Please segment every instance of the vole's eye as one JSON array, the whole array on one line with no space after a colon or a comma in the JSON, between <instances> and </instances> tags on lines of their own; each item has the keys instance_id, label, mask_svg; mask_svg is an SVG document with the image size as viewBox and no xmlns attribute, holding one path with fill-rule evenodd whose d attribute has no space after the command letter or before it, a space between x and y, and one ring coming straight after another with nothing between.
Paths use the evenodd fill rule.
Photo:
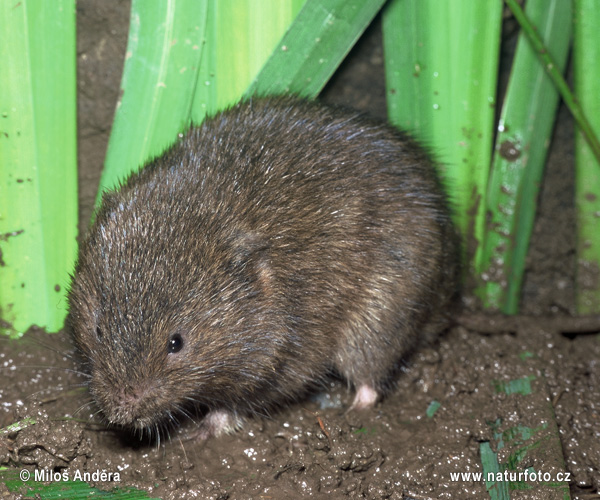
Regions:
<instances>
[{"instance_id":1,"label":"vole's eye","mask_svg":"<svg viewBox=\"0 0 600 500\"><path fill-rule=\"evenodd\" d=\"M101 340L103 336L103 333L100 327L101 326L96 326L96 335L98 340Z\"/></svg>"},{"instance_id":2,"label":"vole's eye","mask_svg":"<svg viewBox=\"0 0 600 500\"><path fill-rule=\"evenodd\" d=\"M173 334L170 339L169 341L168 348L168 353L170 354L179 352L183 347L184 343L182 336L179 334Z\"/></svg>"}]
</instances>

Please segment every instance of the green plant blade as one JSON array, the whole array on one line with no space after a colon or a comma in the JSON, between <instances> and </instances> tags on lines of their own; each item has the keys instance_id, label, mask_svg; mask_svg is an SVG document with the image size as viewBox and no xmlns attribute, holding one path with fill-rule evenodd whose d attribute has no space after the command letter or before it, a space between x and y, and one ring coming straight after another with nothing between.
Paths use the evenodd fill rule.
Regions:
<instances>
[{"instance_id":1,"label":"green plant blade","mask_svg":"<svg viewBox=\"0 0 600 500\"><path fill-rule=\"evenodd\" d=\"M493 475L501 473L499 462L498 464L497 454L493 452L489 442L482 442L480 445L480 453L482 466L484 475L486 478L491 474ZM510 500L509 486L507 482L491 480L485 480L487 490L492 500Z\"/></svg>"},{"instance_id":2,"label":"green plant blade","mask_svg":"<svg viewBox=\"0 0 600 500\"><path fill-rule=\"evenodd\" d=\"M325 85L337 67L380 9L385 0L313 0L308 0L279 44L246 93L246 95L255 95L293 93L307 97L315 97Z\"/></svg>"},{"instance_id":3,"label":"green plant blade","mask_svg":"<svg viewBox=\"0 0 600 500\"><path fill-rule=\"evenodd\" d=\"M455 221L469 244L467 254L472 255L478 242L482 239L484 222L483 199L485 195L492 147L494 108L502 8L502 0L475 2L470 0L391 0L384 12L383 21L388 113L391 122L408 131L434 151L441 164L441 173L455 206Z\"/></svg>"},{"instance_id":4,"label":"green plant blade","mask_svg":"<svg viewBox=\"0 0 600 500\"><path fill-rule=\"evenodd\" d=\"M494 452L489 442L480 443L480 453L486 487L491 499L509 499L511 491L518 490L535 492L536 498L559 499L566 500L570 499L567 477L560 436L553 407L550 401L548 385L536 360L522 363L512 364L522 376L513 380L491 381L497 393L502 394L515 401L519 401L519 414L504 414L500 411L495 421L488 421L492 434L493 448L499 451ZM528 365L536 375L526 373Z\"/></svg>"},{"instance_id":5,"label":"green plant blade","mask_svg":"<svg viewBox=\"0 0 600 500\"><path fill-rule=\"evenodd\" d=\"M149 2L134 0L132 4L132 23L123 81L123 95L116 115L101 183L101 190L112 187L130 172L164 150L190 122L200 123L207 113L211 114L238 101L245 94L292 91L313 96L320 90L373 17L384 0L369 2L358 0L329 2L322 0L270 0L262 2L250 0L172 0L168 2ZM192 41L184 46L174 42L186 38ZM284 52L275 47L287 46ZM181 54L174 53L179 47Z\"/></svg>"},{"instance_id":6,"label":"green plant blade","mask_svg":"<svg viewBox=\"0 0 600 500\"><path fill-rule=\"evenodd\" d=\"M266 0L259 2L252 0L209 0L205 49L203 53L192 113L192 121L199 124L207 114L212 115L218 111L231 105L238 101L267 60L306 0Z\"/></svg>"},{"instance_id":7,"label":"green plant blade","mask_svg":"<svg viewBox=\"0 0 600 500\"><path fill-rule=\"evenodd\" d=\"M131 487L117 487L110 490L105 490L90 486L87 481L95 481L91 478L87 480L82 472L82 479L76 477L77 471L73 471L69 473L64 472L46 471L48 475L55 472L57 478L49 482L42 479L35 481L35 470L24 480L21 474L25 473L26 469L7 468L0 471L0 479L9 491L19 498L38 498L42 500L56 500L60 499L79 500L85 500L90 498L126 500L151 500L157 498L149 496L147 492ZM68 479L63 479L63 472ZM37 473L45 471L38 469Z\"/></svg>"},{"instance_id":8,"label":"green plant blade","mask_svg":"<svg viewBox=\"0 0 600 500\"><path fill-rule=\"evenodd\" d=\"M557 88L565 104L571 112L581 132L585 137L597 160L600 161L600 141L594 132L582 108L569 87L561 72L557 70L555 62L534 26L530 23L517 0L504 0L518 21L533 47L539 59L542 63L552 81Z\"/></svg>"},{"instance_id":9,"label":"green plant blade","mask_svg":"<svg viewBox=\"0 0 600 500\"><path fill-rule=\"evenodd\" d=\"M478 272L479 282L477 293L486 308L498 309L507 314L515 314L518 310L526 256L533 226L539 189L558 102L558 92L536 55L528 39L522 33L519 39L508 88L499 124L495 152L486 200L486 210L488 221L480 255L476 260L480 264ZM571 19L571 3L560 0L529 0L526 5L526 14L543 40L559 71L564 71L570 38L570 23L565 23L565 19Z\"/></svg>"},{"instance_id":10,"label":"green plant blade","mask_svg":"<svg viewBox=\"0 0 600 500\"><path fill-rule=\"evenodd\" d=\"M102 190L113 188L118 182L169 146L192 122L200 123L205 115L238 100L303 2L299 0L254 2L250 0L171 0L163 2L149 2L142 0L133 0L127 55L122 84L123 93L115 118L97 200L99 203Z\"/></svg>"},{"instance_id":11,"label":"green plant blade","mask_svg":"<svg viewBox=\"0 0 600 500\"><path fill-rule=\"evenodd\" d=\"M193 93L196 83L202 49L208 0L171 0L156 2L133 0L131 7L131 18L126 59L122 81L122 95L116 112L99 189L98 202L103 190L115 187L117 183L148 160L162 152L188 126Z\"/></svg>"},{"instance_id":12,"label":"green plant blade","mask_svg":"<svg viewBox=\"0 0 600 500\"><path fill-rule=\"evenodd\" d=\"M577 238L577 260L576 297L577 309L580 314L600 312L600 164L580 131L576 135L576 204L578 233ZM600 30L600 13L597 2L590 0L575 0L574 5L574 34L573 53L575 93L583 109L585 109L596 135L600 134L600 93L597 88L600 77L600 43L598 37Z\"/></svg>"},{"instance_id":13,"label":"green plant blade","mask_svg":"<svg viewBox=\"0 0 600 500\"><path fill-rule=\"evenodd\" d=\"M0 57L4 64L0 77L0 144L0 316L13 325L14 332L21 333L34 323L54 332L61 328L66 315L65 292L76 255L77 209L76 150L75 5L73 0L60 0L45 2L23 0L19 2L0 2Z\"/></svg>"}]
</instances>

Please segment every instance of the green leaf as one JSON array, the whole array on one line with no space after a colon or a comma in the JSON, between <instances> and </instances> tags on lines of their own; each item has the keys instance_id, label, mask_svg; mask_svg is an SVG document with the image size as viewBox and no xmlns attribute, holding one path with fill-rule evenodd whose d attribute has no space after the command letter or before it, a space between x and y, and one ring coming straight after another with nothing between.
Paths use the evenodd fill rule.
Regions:
<instances>
[{"instance_id":1,"label":"green leaf","mask_svg":"<svg viewBox=\"0 0 600 500\"><path fill-rule=\"evenodd\" d=\"M4 66L0 74L0 271L0 316L13 325L12 334L21 333L34 324L55 332L62 327L66 313L65 293L75 258L77 229L75 30L75 5L73 0L55 0L48 2L23 0L19 2L0 2L0 56Z\"/></svg>"},{"instance_id":2,"label":"green leaf","mask_svg":"<svg viewBox=\"0 0 600 500\"><path fill-rule=\"evenodd\" d=\"M536 377L532 375L529 376L512 380L507 382L501 381L492 381L496 392L502 392L508 395L513 394L518 394L527 395L531 393L531 381L536 379Z\"/></svg>"},{"instance_id":3,"label":"green leaf","mask_svg":"<svg viewBox=\"0 0 600 500\"><path fill-rule=\"evenodd\" d=\"M442 404L435 400L431 401L426 411L426 415L428 418L432 418L437 411L441 406L441 405Z\"/></svg>"},{"instance_id":4,"label":"green leaf","mask_svg":"<svg viewBox=\"0 0 600 500\"><path fill-rule=\"evenodd\" d=\"M479 264L478 275L479 287L476 292L488 308L498 309L507 314L515 314L518 310L526 256L536 211L538 195L558 102L558 92L525 35L521 34L519 40L498 128L495 152L486 200L486 211L488 218L485 235L476 260ZM562 0L529 0L526 5L526 13L552 56L559 72L564 71L570 38L570 23L565 23L565 19L571 19L571 4Z\"/></svg>"},{"instance_id":5,"label":"green leaf","mask_svg":"<svg viewBox=\"0 0 600 500\"><path fill-rule=\"evenodd\" d=\"M489 442L482 442L480 445L480 453L483 472L485 478L486 488L492 500L509 500L510 498L508 482L491 480L487 481L488 474L501 474L501 469L497 458L497 454L492 450Z\"/></svg>"},{"instance_id":6,"label":"green leaf","mask_svg":"<svg viewBox=\"0 0 600 500\"><path fill-rule=\"evenodd\" d=\"M138 168L151 158L158 155L177 138L177 134L189 127L193 93L196 84L202 51L208 0L173 0L154 2L143 0L132 0L131 17L125 66L121 85L122 94L118 104L103 171L97 201L99 201L102 191L115 187L119 181Z\"/></svg>"},{"instance_id":7,"label":"green leaf","mask_svg":"<svg viewBox=\"0 0 600 500\"><path fill-rule=\"evenodd\" d=\"M576 135L576 202L578 235L577 240L577 258L578 264L576 284L577 293L576 298L578 313L600 313L600 162L579 129ZM597 88L600 77L600 13L597 0L575 0L574 5L574 29L573 60L575 93L579 102L589 118L591 127L598 137L600 133L600 93Z\"/></svg>"},{"instance_id":8,"label":"green leaf","mask_svg":"<svg viewBox=\"0 0 600 500\"><path fill-rule=\"evenodd\" d=\"M163 2L150 2L143 0L133 0L127 54L122 83L122 96L116 113L97 201L99 202L103 190L114 188L125 177L162 152L193 122L200 124L207 112L211 114L239 99L280 38L304 0L269 0L258 2L250 0L171 0Z\"/></svg>"},{"instance_id":9,"label":"green leaf","mask_svg":"<svg viewBox=\"0 0 600 500\"><path fill-rule=\"evenodd\" d=\"M525 375L508 383L492 381L497 393L507 394L502 399L509 398L514 399L519 410L515 413L513 405L498 405L496 420L487 422L492 432L492 442L499 453L494 453L489 442L485 442L480 445L481 460L487 489L492 499L507 498L510 490L534 490L539 498L558 499L570 499L568 481L558 482L556 472L560 471L564 479L566 471L556 418L549 396L550 392L545 377ZM540 372L540 364L531 358L529 364L536 372ZM536 462L537 473L529 464ZM524 373L530 369L520 367ZM498 458L499 454L503 458L501 463Z\"/></svg>"},{"instance_id":10,"label":"green leaf","mask_svg":"<svg viewBox=\"0 0 600 500\"><path fill-rule=\"evenodd\" d=\"M242 96L265 63L303 5L305 0L262 0L258 2L251 0L209 0L209 7L205 43L192 112L192 121L199 124L207 114L211 115L239 101Z\"/></svg>"},{"instance_id":11,"label":"green leaf","mask_svg":"<svg viewBox=\"0 0 600 500\"><path fill-rule=\"evenodd\" d=\"M0 478L8 490L16 495L24 495L23 498L38 498L42 500L56 500L60 499L83 500L91 498L127 500L137 500L154 499L147 492L130 487L117 487L110 490L99 489L88 484L85 474L80 472L82 479L77 478L78 471L64 472L66 471L56 472L51 469L46 471L38 468L37 473L54 474L48 484L46 476L40 476L40 480L35 479L36 471L31 472L26 469L0 469ZM91 477L89 481L98 481Z\"/></svg>"},{"instance_id":12,"label":"green leaf","mask_svg":"<svg viewBox=\"0 0 600 500\"><path fill-rule=\"evenodd\" d=\"M15 422L3 428L0 428L0 435L4 435L13 433L17 432L37 423L32 417L27 417L17 422Z\"/></svg>"},{"instance_id":13,"label":"green leaf","mask_svg":"<svg viewBox=\"0 0 600 500\"><path fill-rule=\"evenodd\" d=\"M123 81L123 94L116 115L101 183L101 190L114 187L118 181L163 151L191 122L200 123L205 117L238 101L244 94L293 92L313 96L320 90L385 1L365 2L361 0L267 0L259 2L252 0L173 0L167 2L149 2L133 0L130 35Z\"/></svg>"},{"instance_id":14,"label":"green leaf","mask_svg":"<svg viewBox=\"0 0 600 500\"><path fill-rule=\"evenodd\" d=\"M277 47L248 90L245 95L293 93L307 97L315 97L324 86L349 51L386 0L371 0L367 2L363 0L308 0Z\"/></svg>"},{"instance_id":15,"label":"green leaf","mask_svg":"<svg viewBox=\"0 0 600 500\"><path fill-rule=\"evenodd\" d=\"M434 152L441 164L440 170L455 207L455 220L462 233L471 244L467 253L474 254L476 243L482 239L484 216L484 202L491 156L502 7L502 0L475 2L471 0L392 0L385 9L383 20L388 112L391 122L410 132Z\"/></svg>"}]
</instances>

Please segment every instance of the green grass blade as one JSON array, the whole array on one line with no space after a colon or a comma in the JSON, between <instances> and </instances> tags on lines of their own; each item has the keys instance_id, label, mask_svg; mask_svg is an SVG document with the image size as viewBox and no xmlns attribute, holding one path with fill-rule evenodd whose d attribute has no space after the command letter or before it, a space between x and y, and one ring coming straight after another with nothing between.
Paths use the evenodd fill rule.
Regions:
<instances>
[{"instance_id":1,"label":"green grass blade","mask_svg":"<svg viewBox=\"0 0 600 500\"><path fill-rule=\"evenodd\" d=\"M600 313L600 163L583 137L581 131L576 134L576 201L578 234L577 247L578 264L576 285L577 289L576 301L578 313ZM573 46L575 93L582 107L591 121L591 127L595 130L596 134L600 134L600 94L597 83L600 79L600 11L596 0L575 0L574 5L574 42Z\"/></svg>"},{"instance_id":2,"label":"green grass blade","mask_svg":"<svg viewBox=\"0 0 600 500\"><path fill-rule=\"evenodd\" d=\"M7 468L0 468L0 479L10 493L14 494L16 498L36 498L42 500L86 500L91 498L98 499L127 500L152 500L158 497L152 497L145 491L130 487L116 487L109 490L93 487L86 481L93 482L92 478L88 479L79 471L81 478L77 477L78 470L61 471L57 472L51 469L37 469L37 473L55 474L56 478L50 481L35 480L35 471L30 473L29 479L24 481L20 473L27 469ZM94 481L105 483L106 481L96 480Z\"/></svg>"},{"instance_id":3,"label":"green grass blade","mask_svg":"<svg viewBox=\"0 0 600 500\"><path fill-rule=\"evenodd\" d=\"M322 87L373 17L384 0L365 2L359 0L326 2L319 0L270 0L258 2L251 0L172 0L168 2L148 2L133 0L128 55L123 78L123 96L116 115L101 183L102 189L108 188L164 149L192 121L199 124L204 117L238 101L254 80L250 92L283 92L290 89L305 95L315 95ZM186 38L186 46L173 42ZM288 50L275 49L285 44ZM290 23L298 16L291 28Z\"/></svg>"},{"instance_id":4,"label":"green grass blade","mask_svg":"<svg viewBox=\"0 0 600 500\"><path fill-rule=\"evenodd\" d=\"M312 0L308 0L246 94L251 95L277 94L290 92L307 97L314 97L319 93L345 56L382 6L384 0Z\"/></svg>"},{"instance_id":5,"label":"green grass blade","mask_svg":"<svg viewBox=\"0 0 600 500\"><path fill-rule=\"evenodd\" d=\"M480 256L477 260L480 264L478 272L480 283L477 293L486 307L497 309L511 315L518 311L520 292L530 236L533 226L539 189L558 102L558 92L536 55L528 39L521 34L518 44L508 89L501 116L486 202L486 211L489 216ZM529 0L526 5L527 15L546 45L546 49L553 57L558 71L564 71L570 38L570 24L564 21L571 18L571 3L563 0Z\"/></svg>"},{"instance_id":6,"label":"green grass blade","mask_svg":"<svg viewBox=\"0 0 600 500\"><path fill-rule=\"evenodd\" d=\"M176 135L188 127L193 94L196 83L202 49L208 0L176 0L160 1L132 0L131 17L127 52L122 83L122 96L116 113L99 190L98 201L103 190L113 187L129 173L135 170L149 159L159 154L176 139Z\"/></svg>"},{"instance_id":7,"label":"green grass blade","mask_svg":"<svg viewBox=\"0 0 600 500\"><path fill-rule=\"evenodd\" d=\"M529 21L522 9L517 0L504 0L520 24L524 32L529 39L538 57L543 64L549 76L553 81L565 103L571 112L581 132L585 137L597 160L600 161L600 141L592 129L585 113L569 87L561 72L557 69L556 64L550 53L547 51L544 43L537 31Z\"/></svg>"},{"instance_id":8,"label":"green grass blade","mask_svg":"<svg viewBox=\"0 0 600 500\"><path fill-rule=\"evenodd\" d=\"M209 4L205 43L192 113L192 121L199 124L207 113L210 115L238 101L256 76L306 0L265 0L258 2L251 0L210 0Z\"/></svg>"},{"instance_id":9,"label":"green grass blade","mask_svg":"<svg viewBox=\"0 0 600 500\"><path fill-rule=\"evenodd\" d=\"M462 233L471 244L467 253L472 256L477 242L482 240L484 222L483 199L485 195L492 148L494 109L502 8L502 0L475 2L471 0L392 0L385 9L383 21L388 111L391 122L408 131L432 149L441 163L441 172L455 207L455 219Z\"/></svg>"},{"instance_id":10,"label":"green grass blade","mask_svg":"<svg viewBox=\"0 0 600 500\"><path fill-rule=\"evenodd\" d=\"M492 450L489 442L482 442L480 445L480 453L483 472L485 479L486 488L490 496L491 500L510 500L510 496L508 482L491 480L487 481L488 474L496 475L502 472L498 460L497 454Z\"/></svg>"},{"instance_id":11,"label":"green grass blade","mask_svg":"<svg viewBox=\"0 0 600 500\"><path fill-rule=\"evenodd\" d=\"M207 111L213 112L239 99L268 56L304 0L268 1L258 3L250 0L171 0L163 2L148 2L144 0L133 0L127 56L122 84L123 94L116 114L97 201L100 201L101 192L112 187L151 158L161 153L192 121L201 122Z\"/></svg>"},{"instance_id":12,"label":"green grass blade","mask_svg":"<svg viewBox=\"0 0 600 500\"><path fill-rule=\"evenodd\" d=\"M557 471L561 473L564 479L566 469L560 437L553 406L550 401L550 391L539 362L534 358L528 358L523 362L515 361L511 364L520 378L505 380L491 380L496 393L512 399L519 409L516 414L512 411L508 415L498 408L495 421L487 421L490 427L493 449L489 441L480 444L481 463L483 467L484 480L491 499L509 498L512 491L531 491L531 497L537 498L570 500L568 481L557 481ZM550 470L556 471L550 474Z\"/></svg>"},{"instance_id":13,"label":"green grass blade","mask_svg":"<svg viewBox=\"0 0 600 500\"><path fill-rule=\"evenodd\" d=\"M0 73L0 144L0 317L13 324L15 332L22 332L34 323L53 332L61 328L66 314L65 294L76 253L77 209L76 154L75 4L73 0L56 0L51 2L25 1L18 2L1 2L0 7L0 58L4 65Z\"/></svg>"}]
</instances>

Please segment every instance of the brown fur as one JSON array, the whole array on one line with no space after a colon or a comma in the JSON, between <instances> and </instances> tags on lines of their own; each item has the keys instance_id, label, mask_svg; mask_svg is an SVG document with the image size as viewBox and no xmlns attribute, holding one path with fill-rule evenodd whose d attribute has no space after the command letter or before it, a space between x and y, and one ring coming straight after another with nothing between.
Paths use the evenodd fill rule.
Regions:
<instances>
[{"instance_id":1,"label":"brown fur","mask_svg":"<svg viewBox=\"0 0 600 500\"><path fill-rule=\"evenodd\" d=\"M239 416L268 409L299 394L333 368L356 386L367 386L381 395L401 360L423 337L443 329L448 305L456 288L456 243L447 208L430 160L420 147L402 133L347 112L289 97L258 99L237 106L192 129L182 140L128 179L119 190L108 193L82 246L70 294L71 322L75 338L91 376L90 391L110 422L138 428L154 428L192 404L203 404L216 416L208 421L236 423ZM184 343L180 351L169 353L170 338L178 334ZM220 423L206 433L218 433L228 425Z\"/></svg>"}]
</instances>

